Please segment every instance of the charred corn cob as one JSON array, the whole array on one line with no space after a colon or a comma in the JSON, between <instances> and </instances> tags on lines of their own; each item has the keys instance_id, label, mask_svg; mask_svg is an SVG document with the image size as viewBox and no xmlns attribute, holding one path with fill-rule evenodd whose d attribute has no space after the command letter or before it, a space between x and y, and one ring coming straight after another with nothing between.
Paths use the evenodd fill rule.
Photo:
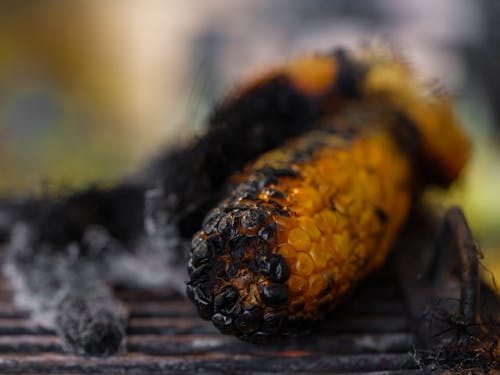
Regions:
<instances>
[{"instance_id":1,"label":"charred corn cob","mask_svg":"<svg viewBox=\"0 0 500 375\"><path fill-rule=\"evenodd\" d=\"M328 95L328 87L334 87L336 60L329 56L314 57L281 69L305 92L331 111L311 132L259 157L233 178L227 197L206 216L202 228L193 238L188 267L190 275L187 291L203 318L210 319L223 332L251 341L264 341L272 337L287 336L302 332L309 324L321 318L344 298L358 282L383 263L393 241L406 218L413 198L424 184L431 181L446 185L457 177L467 158L468 142L455 120L447 99L441 94L427 94L414 80L407 66L394 56L368 50L349 57L353 66L363 71L355 84L360 96L355 100L343 101ZM277 72L253 82L264 82Z\"/></svg>"}]
</instances>

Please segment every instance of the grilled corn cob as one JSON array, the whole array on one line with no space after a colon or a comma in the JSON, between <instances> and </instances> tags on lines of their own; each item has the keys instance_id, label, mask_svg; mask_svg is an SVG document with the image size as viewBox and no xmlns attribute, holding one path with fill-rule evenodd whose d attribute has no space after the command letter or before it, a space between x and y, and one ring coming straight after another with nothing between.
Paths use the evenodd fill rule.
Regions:
<instances>
[{"instance_id":1,"label":"grilled corn cob","mask_svg":"<svg viewBox=\"0 0 500 375\"><path fill-rule=\"evenodd\" d=\"M193 238L188 267L190 275L187 292L203 318L210 319L223 332L251 341L265 341L273 337L288 336L303 332L311 323L321 318L344 298L358 282L383 263L394 239L406 219L413 199L423 185L431 181L446 186L458 176L468 156L468 142L454 118L448 99L441 93L428 93L414 80L408 67L392 54L363 50L349 57L351 64L362 72L355 83L359 97L343 101L328 95L328 87L334 87L336 60L329 56L314 57L281 69L307 94L321 102L330 112L311 132L259 157L233 178L227 197L206 216L202 228ZM276 71L255 80L249 85L261 84L274 75Z\"/></svg>"}]
</instances>

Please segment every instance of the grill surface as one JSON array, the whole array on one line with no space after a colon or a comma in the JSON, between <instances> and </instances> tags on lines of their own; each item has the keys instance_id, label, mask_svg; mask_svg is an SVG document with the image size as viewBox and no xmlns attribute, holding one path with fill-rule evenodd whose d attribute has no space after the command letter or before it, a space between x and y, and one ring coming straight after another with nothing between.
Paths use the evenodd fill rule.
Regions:
<instances>
[{"instance_id":1,"label":"grill surface","mask_svg":"<svg viewBox=\"0 0 500 375\"><path fill-rule=\"evenodd\" d=\"M83 358L64 354L57 338L53 333L39 328L30 321L28 315L14 307L11 302L12 293L3 279L0 288L0 373L135 373L139 372L208 373L265 373L280 372L319 373L364 372L375 373L382 371L396 374L417 372L412 355L415 338L411 332L409 319L403 296L392 272L388 269L368 280L344 306L316 328L313 334L295 340L262 346L245 343L229 336L221 335L211 324L200 319L190 302L176 293L165 291L116 290L117 295L125 301L131 312L127 333L127 349L128 353L104 359L96 358Z\"/></svg>"},{"instance_id":2,"label":"grill surface","mask_svg":"<svg viewBox=\"0 0 500 375\"><path fill-rule=\"evenodd\" d=\"M117 289L115 294L125 302L130 312L127 334L127 353L106 358L86 358L65 354L55 333L34 326L27 314L12 305L12 293L6 281L0 278L0 373L40 374L45 373L103 373L107 374L152 373L254 374L273 373L342 373L395 374L438 373L454 367L452 362L422 362L422 353L432 353L433 334L451 331L453 338L438 350L455 347L459 337L456 325L435 325L438 321L424 318L437 301L452 305L447 310L448 316L456 315L461 293L460 279L455 272L459 247L453 247L451 252L445 253L442 264L431 261L441 248L451 243L446 237L443 243L436 240L437 226L436 217L415 215L394 250L385 268L363 283L351 297L325 321L319 324L310 335L292 340L261 346L243 342L233 337L220 334L211 323L201 320L190 302L182 296L172 291L164 290L153 291ZM483 285L478 314L497 320L500 315L500 302L497 296ZM497 369L498 361L487 358L489 365L476 361L480 368ZM430 266L440 277L430 283L425 276ZM475 266L462 266L462 279L478 268L477 261ZM465 362L479 358L476 350ZM480 288L477 274L470 282ZM472 256L466 263L477 257L474 249L470 248Z\"/></svg>"}]
</instances>

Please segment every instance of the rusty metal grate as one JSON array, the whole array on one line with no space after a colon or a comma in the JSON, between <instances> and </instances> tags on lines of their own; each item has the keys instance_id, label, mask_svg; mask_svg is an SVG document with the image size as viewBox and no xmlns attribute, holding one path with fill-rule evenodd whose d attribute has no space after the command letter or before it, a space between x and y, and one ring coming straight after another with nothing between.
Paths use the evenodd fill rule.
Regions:
<instances>
[{"instance_id":1,"label":"rusty metal grate","mask_svg":"<svg viewBox=\"0 0 500 375\"><path fill-rule=\"evenodd\" d=\"M0 373L142 373L147 372L170 373L267 373L280 372L317 373L386 372L391 374L412 373L418 372L412 355L415 338L411 331L409 317L401 290L389 269L366 282L341 310L336 312L311 335L290 342L259 346L242 342L232 337L221 335L211 324L200 319L191 304L180 295L166 291L151 291L117 290L117 295L125 301L131 311L127 335L127 347L128 353L104 359L72 356L64 354L57 338L53 333L36 327L28 318L27 314L15 308L11 302L11 291L3 280L0 285Z\"/></svg>"}]
</instances>

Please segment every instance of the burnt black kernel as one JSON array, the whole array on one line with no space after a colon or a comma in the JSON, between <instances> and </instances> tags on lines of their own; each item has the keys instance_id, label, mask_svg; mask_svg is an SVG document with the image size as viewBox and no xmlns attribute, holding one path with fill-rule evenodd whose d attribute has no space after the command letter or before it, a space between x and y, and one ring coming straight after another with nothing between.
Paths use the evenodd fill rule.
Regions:
<instances>
[{"instance_id":1,"label":"burnt black kernel","mask_svg":"<svg viewBox=\"0 0 500 375\"><path fill-rule=\"evenodd\" d=\"M285 315L282 313L268 313L264 315L262 324L261 331L268 334L274 334L280 331L282 325L285 319Z\"/></svg>"},{"instance_id":2,"label":"burnt black kernel","mask_svg":"<svg viewBox=\"0 0 500 375\"><path fill-rule=\"evenodd\" d=\"M227 276L227 274L224 268L219 268L215 273L216 277L226 281L228 281Z\"/></svg>"},{"instance_id":3,"label":"burnt black kernel","mask_svg":"<svg viewBox=\"0 0 500 375\"><path fill-rule=\"evenodd\" d=\"M226 272L226 276L228 280L232 279L237 273L239 268L239 265L236 263L232 263L228 268Z\"/></svg>"},{"instance_id":4,"label":"burnt black kernel","mask_svg":"<svg viewBox=\"0 0 500 375\"><path fill-rule=\"evenodd\" d=\"M235 320L235 325L238 330L245 334L250 334L256 331L260 328L262 321L262 311L259 307L255 306L251 306L251 307L242 311Z\"/></svg>"},{"instance_id":5,"label":"burnt black kernel","mask_svg":"<svg viewBox=\"0 0 500 375\"><path fill-rule=\"evenodd\" d=\"M192 249L198 246L204 239L204 232L202 231L198 231L193 235L191 243L191 247Z\"/></svg>"},{"instance_id":6,"label":"burnt black kernel","mask_svg":"<svg viewBox=\"0 0 500 375\"><path fill-rule=\"evenodd\" d=\"M192 300L190 301L194 302L194 294L195 286L188 283L186 286L186 294L189 300Z\"/></svg>"},{"instance_id":7,"label":"burnt black kernel","mask_svg":"<svg viewBox=\"0 0 500 375\"><path fill-rule=\"evenodd\" d=\"M258 238L254 241L253 246L256 255L265 256L270 253L270 246L268 242L259 237L256 237Z\"/></svg>"},{"instance_id":8,"label":"burnt black kernel","mask_svg":"<svg viewBox=\"0 0 500 375\"><path fill-rule=\"evenodd\" d=\"M270 210L273 215L280 216L288 217L290 216L289 212L285 209L281 208L276 208L274 207L270 209Z\"/></svg>"},{"instance_id":9,"label":"burnt black kernel","mask_svg":"<svg viewBox=\"0 0 500 375\"><path fill-rule=\"evenodd\" d=\"M255 177L256 179L256 183L259 190L261 190L266 187L273 184L277 184L278 182L277 178L266 171L262 171L257 173L256 173Z\"/></svg>"},{"instance_id":10,"label":"burnt black kernel","mask_svg":"<svg viewBox=\"0 0 500 375\"><path fill-rule=\"evenodd\" d=\"M235 221L233 216L231 215L224 215L220 220L217 226L217 229L220 235L226 238L230 237L237 229L237 225L235 225Z\"/></svg>"},{"instance_id":11,"label":"burnt black kernel","mask_svg":"<svg viewBox=\"0 0 500 375\"><path fill-rule=\"evenodd\" d=\"M245 184L249 191L254 191L257 195L259 190L259 180L257 174L254 174L249 176Z\"/></svg>"},{"instance_id":12,"label":"burnt black kernel","mask_svg":"<svg viewBox=\"0 0 500 375\"><path fill-rule=\"evenodd\" d=\"M228 197L221 202L219 203L218 208L222 213L223 214L230 212L231 210L230 206L233 204L233 200L232 197Z\"/></svg>"},{"instance_id":13,"label":"burnt black kernel","mask_svg":"<svg viewBox=\"0 0 500 375\"><path fill-rule=\"evenodd\" d=\"M274 307L279 307L286 303L288 299L288 287L283 284L271 284L265 285L260 287L259 290L262 300L267 306Z\"/></svg>"},{"instance_id":14,"label":"burnt black kernel","mask_svg":"<svg viewBox=\"0 0 500 375\"><path fill-rule=\"evenodd\" d=\"M212 302L212 295L209 289L206 285L198 285L196 286L188 286L187 294L190 298L195 304L200 315L204 319L210 319L212 313L212 309L213 305Z\"/></svg>"},{"instance_id":15,"label":"burnt black kernel","mask_svg":"<svg viewBox=\"0 0 500 375\"><path fill-rule=\"evenodd\" d=\"M224 242L220 235L211 235L206 239L206 243L209 250L211 254L219 256L224 255L225 249Z\"/></svg>"},{"instance_id":16,"label":"burnt black kernel","mask_svg":"<svg viewBox=\"0 0 500 375\"><path fill-rule=\"evenodd\" d=\"M248 192L244 192L238 197L245 200L257 200L259 197L257 193Z\"/></svg>"},{"instance_id":17,"label":"burnt black kernel","mask_svg":"<svg viewBox=\"0 0 500 375\"><path fill-rule=\"evenodd\" d=\"M249 184L244 184L246 185L241 185L241 188L236 192L237 194L237 198L249 200L254 200L258 199L258 190L253 186Z\"/></svg>"},{"instance_id":18,"label":"burnt black kernel","mask_svg":"<svg viewBox=\"0 0 500 375\"><path fill-rule=\"evenodd\" d=\"M200 276L196 278L193 278L190 274L191 279L188 281L188 285L190 285L194 287L200 285L208 283L209 281L210 276L209 273L205 273Z\"/></svg>"},{"instance_id":19,"label":"burnt black kernel","mask_svg":"<svg viewBox=\"0 0 500 375\"><path fill-rule=\"evenodd\" d=\"M195 268L192 263L192 259L190 257L188 260L187 270L188 268L188 274L191 275Z\"/></svg>"},{"instance_id":20,"label":"burnt black kernel","mask_svg":"<svg viewBox=\"0 0 500 375\"><path fill-rule=\"evenodd\" d=\"M290 268L287 262L282 255L278 254L272 254L266 258L261 260L261 272L268 280L281 283L287 281L290 275Z\"/></svg>"},{"instance_id":21,"label":"burnt black kernel","mask_svg":"<svg viewBox=\"0 0 500 375\"><path fill-rule=\"evenodd\" d=\"M235 247L230 249L230 255L232 259L237 260L241 259L244 257L245 253L245 248L241 247Z\"/></svg>"},{"instance_id":22,"label":"burnt black kernel","mask_svg":"<svg viewBox=\"0 0 500 375\"><path fill-rule=\"evenodd\" d=\"M233 319L230 317L220 313L217 313L212 316L212 321L215 326L223 333L232 333Z\"/></svg>"},{"instance_id":23,"label":"burnt black kernel","mask_svg":"<svg viewBox=\"0 0 500 375\"><path fill-rule=\"evenodd\" d=\"M275 232L275 225L273 224L268 224L259 230L258 235L259 238L264 241L268 241L274 236Z\"/></svg>"},{"instance_id":24,"label":"burnt black kernel","mask_svg":"<svg viewBox=\"0 0 500 375\"><path fill-rule=\"evenodd\" d=\"M196 268L207 262L211 254L210 250L209 250L206 242L201 242L197 247L193 249L191 257L192 265Z\"/></svg>"},{"instance_id":25,"label":"burnt black kernel","mask_svg":"<svg viewBox=\"0 0 500 375\"><path fill-rule=\"evenodd\" d=\"M233 307L230 309L228 313L232 316L237 316L241 313L243 309L243 305L239 302L236 302Z\"/></svg>"},{"instance_id":26,"label":"burnt black kernel","mask_svg":"<svg viewBox=\"0 0 500 375\"><path fill-rule=\"evenodd\" d=\"M225 271L226 265L224 261L222 260L215 260L212 264L212 269L215 274L220 277L223 275L225 276Z\"/></svg>"},{"instance_id":27,"label":"burnt black kernel","mask_svg":"<svg viewBox=\"0 0 500 375\"><path fill-rule=\"evenodd\" d=\"M217 226L222 214L222 210L220 208L217 208L213 209L208 213L203 221L202 226L203 229L206 234L211 234Z\"/></svg>"},{"instance_id":28,"label":"burnt black kernel","mask_svg":"<svg viewBox=\"0 0 500 375\"><path fill-rule=\"evenodd\" d=\"M229 247L231 258L236 259L240 259L244 257L246 251L253 241L253 237L247 236L239 236L234 238L229 241Z\"/></svg>"},{"instance_id":29,"label":"burnt black kernel","mask_svg":"<svg viewBox=\"0 0 500 375\"><path fill-rule=\"evenodd\" d=\"M268 197L275 198L283 198L285 197L283 193L275 189L269 188L268 187L265 191L265 193Z\"/></svg>"},{"instance_id":30,"label":"burnt black kernel","mask_svg":"<svg viewBox=\"0 0 500 375\"><path fill-rule=\"evenodd\" d=\"M206 274L209 268L209 266L208 264L204 264L200 266L195 268L194 268L190 274L191 279L196 279L200 278L203 274Z\"/></svg>"},{"instance_id":31,"label":"burnt black kernel","mask_svg":"<svg viewBox=\"0 0 500 375\"><path fill-rule=\"evenodd\" d=\"M267 219L267 216L265 212L261 210L257 209L250 209L252 210L247 210L242 216L241 220L241 224L244 228L249 229L253 229L260 225L261 223Z\"/></svg>"},{"instance_id":32,"label":"burnt black kernel","mask_svg":"<svg viewBox=\"0 0 500 375\"><path fill-rule=\"evenodd\" d=\"M209 211L205 217L202 223L202 226L208 225L210 221L217 220L221 217L222 211L219 207L216 207Z\"/></svg>"},{"instance_id":33,"label":"burnt black kernel","mask_svg":"<svg viewBox=\"0 0 500 375\"><path fill-rule=\"evenodd\" d=\"M273 200L268 200L270 201L265 202L269 204L274 208L280 209L284 207L279 203Z\"/></svg>"},{"instance_id":34,"label":"burnt black kernel","mask_svg":"<svg viewBox=\"0 0 500 375\"><path fill-rule=\"evenodd\" d=\"M229 312L233 307L238 300L239 296L238 291L231 286L226 286L214 299L214 312Z\"/></svg>"},{"instance_id":35,"label":"burnt black kernel","mask_svg":"<svg viewBox=\"0 0 500 375\"><path fill-rule=\"evenodd\" d=\"M259 267L256 261L250 261L248 264L247 269L248 267L249 272L255 275L257 275L259 271Z\"/></svg>"},{"instance_id":36,"label":"burnt black kernel","mask_svg":"<svg viewBox=\"0 0 500 375\"><path fill-rule=\"evenodd\" d=\"M271 169L270 172L273 176L278 177L298 177L299 175L299 173L291 169L281 168L283 169Z\"/></svg>"}]
</instances>

